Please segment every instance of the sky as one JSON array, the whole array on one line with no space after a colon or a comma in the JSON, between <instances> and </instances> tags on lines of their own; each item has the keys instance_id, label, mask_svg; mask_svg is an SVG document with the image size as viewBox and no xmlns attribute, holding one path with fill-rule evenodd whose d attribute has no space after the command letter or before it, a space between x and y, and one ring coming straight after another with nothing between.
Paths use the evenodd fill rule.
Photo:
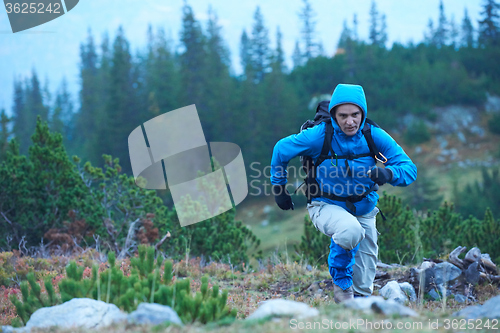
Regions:
<instances>
[{"instance_id":1,"label":"sky","mask_svg":"<svg viewBox=\"0 0 500 333\"><path fill-rule=\"evenodd\" d=\"M81 0L75 8L59 18L28 30L13 34L5 8L0 7L0 108L11 114L14 78L23 79L30 77L34 68L44 86L47 82L53 101L55 93L65 77L74 102L78 106L79 74L79 46L87 39L89 28L97 44L101 42L103 33L108 33L112 42L116 34L118 27L122 26L134 54L145 49L147 28L150 23L155 31L161 27L173 41L175 47L179 47L179 36L184 0ZM298 14L303 6L303 0L208 0L187 0L188 5L192 6L196 19L206 28L208 7L212 7L219 19L223 37L231 53L232 73L239 74L241 70L238 52L240 38L244 28L250 34L256 7L260 7L270 37L271 47L275 49L276 31L279 26L283 36L282 42L288 67L292 66L291 58L296 40L300 39L301 23ZM316 39L322 43L326 56L334 55L344 20L352 27L353 14L357 14L359 39L368 40L370 0L310 0L316 19ZM406 44L411 41L418 43L422 40L429 20L437 21L439 0L376 0L378 11L386 15L388 31L388 47L395 42ZM443 0L445 14L449 20L453 15L456 24L460 25L466 7L475 28L480 17L482 0Z\"/></svg>"}]
</instances>

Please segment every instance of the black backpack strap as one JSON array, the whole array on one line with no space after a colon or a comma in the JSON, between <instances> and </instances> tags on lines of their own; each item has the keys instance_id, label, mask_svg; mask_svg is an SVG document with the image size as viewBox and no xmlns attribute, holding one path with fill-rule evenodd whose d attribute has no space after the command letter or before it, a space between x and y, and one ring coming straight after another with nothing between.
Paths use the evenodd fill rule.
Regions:
<instances>
[{"instance_id":1,"label":"black backpack strap","mask_svg":"<svg viewBox=\"0 0 500 333\"><path fill-rule=\"evenodd\" d=\"M332 124L330 123L326 123L325 121L325 136L322 148L320 155L317 160L313 167L315 169L326 159L328 158L330 152L332 157L336 155L333 150L331 144L331 142L333 138L333 134L334 130ZM315 171L314 174L315 176Z\"/></svg>"},{"instance_id":2,"label":"black backpack strap","mask_svg":"<svg viewBox=\"0 0 500 333\"><path fill-rule=\"evenodd\" d=\"M379 127L372 121L368 122L368 118L365 122L364 128L363 128L362 132L366 140L369 147L371 153L374 159L382 163L386 163L387 162L387 158L382 154L381 154L376 145L374 141L372 136L370 123L371 123L375 124L373 126Z\"/></svg>"}]
</instances>

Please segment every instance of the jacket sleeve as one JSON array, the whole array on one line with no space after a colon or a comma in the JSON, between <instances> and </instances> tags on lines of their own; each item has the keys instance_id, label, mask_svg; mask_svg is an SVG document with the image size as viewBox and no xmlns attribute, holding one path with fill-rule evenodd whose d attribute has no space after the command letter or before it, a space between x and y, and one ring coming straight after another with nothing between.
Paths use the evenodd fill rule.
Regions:
<instances>
[{"instance_id":1,"label":"jacket sleeve","mask_svg":"<svg viewBox=\"0 0 500 333\"><path fill-rule=\"evenodd\" d=\"M274 147L271 163L271 183L274 185L283 185L287 183L287 166L290 160L297 156L311 156L315 160L320 155L324 140L324 123L305 130L304 130L298 134L291 135L278 141Z\"/></svg>"},{"instance_id":2,"label":"jacket sleeve","mask_svg":"<svg viewBox=\"0 0 500 333\"><path fill-rule=\"evenodd\" d=\"M386 132L380 128L372 127L372 133L375 144L379 150L388 160L385 164L386 168L390 169L393 173L393 178L390 184L394 186L408 186L417 179L417 167L408 156L399 144Z\"/></svg>"}]
</instances>

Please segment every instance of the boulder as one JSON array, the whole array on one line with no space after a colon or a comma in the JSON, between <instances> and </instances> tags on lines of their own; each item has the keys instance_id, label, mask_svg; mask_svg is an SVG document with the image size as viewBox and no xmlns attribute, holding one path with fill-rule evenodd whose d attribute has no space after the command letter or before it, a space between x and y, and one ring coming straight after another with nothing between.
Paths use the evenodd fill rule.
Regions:
<instances>
[{"instance_id":1,"label":"boulder","mask_svg":"<svg viewBox=\"0 0 500 333\"><path fill-rule=\"evenodd\" d=\"M418 313L413 310L394 301L390 300L384 300L384 298L380 296L372 296L368 297L362 297L347 301L342 304L346 307L367 312L372 312L389 316L396 314L405 317L409 316L414 317L418 316Z\"/></svg>"},{"instance_id":2,"label":"boulder","mask_svg":"<svg viewBox=\"0 0 500 333\"><path fill-rule=\"evenodd\" d=\"M455 301L459 303L465 303L467 301L467 297L463 296L465 295L457 294L453 294Z\"/></svg>"},{"instance_id":3,"label":"boulder","mask_svg":"<svg viewBox=\"0 0 500 333\"><path fill-rule=\"evenodd\" d=\"M380 288L379 294L385 298L396 302L401 304L405 304L409 299L408 298L399 285L397 281L389 281L381 290Z\"/></svg>"},{"instance_id":4,"label":"boulder","mask_svg":"<svg viewBox=\"0 0 500 333\"><path fill-rule=\"evenodd\" d=\"M76 298L62 304L50 307L46 307L35 311L25 326L29 329L37 327L39 328L46 327L57 326L66 328L76 326L92 329L100 328L111 324L114 322L126 320L128 316L123 312L114 304L109 304L104 302L86 298Z\"/></svg>"},{"instance_id":5,"label":"boulder","mask_svg":"<svg viewBox=\"0 0 500 333\"><path fill-rule=\"evenodd\" d=\"M496 319L500 318L500 295L487 300L483 305L470 306L465 308L460 311L453 313L454 316L464 317L468 319L479 319L481 318Z\"/></svg>"},{"instance_id":6,"label":"boulder","mask_svg":"<svg viewBox=\"0 0 500 333\"><path fill-rule=\"evenodd\" d=\"M448 262L441 262L443 263L436 264L433 269L434 269L434 279L436 284L450 284L450 282L454 280L460 276L462 272L461 269L452 264Z\"/></svg>"},{"instance_id":7,"label":"boulder","mask_svg":"<svg viewBox=\"0 0 500 333\"><path fill-rule=\"evenodd\" d=\"M182 325L182 321L180 319L178 315L171 307L163 305L152 303L141 303L135 311L131 312L128 316L128 320L130 323L143 324L149 324L156 325L161 324L167 322L171 322L177 324Z\"/></svg>"},{"instance_id":8,"label":"boulder","mask_svg":"<svg viewBox=\"0 0 500 333\"><path fill-rule=\"evenodd\" d=\"M404 283L399 283L399 285L402 291L404 292L411 302L416 302L417 299L415 290L413 286L410 283L406 282L402 282Z\"/></svg>"},{"instance_id":9,"label":"boulder","mask_svg":"<svg viewBox=\"0 0 500 333\"><path fill-rule=\"evenodd\" d=\"M311 307L307 304L299 302L289 300L279 299L274 299L262 302L258 309L245 319L251 320L264 318L269 316L276 317L286 316L293 317L300 319L319 315L319 311L316 309Z\"/></svg>"}]
</instances>

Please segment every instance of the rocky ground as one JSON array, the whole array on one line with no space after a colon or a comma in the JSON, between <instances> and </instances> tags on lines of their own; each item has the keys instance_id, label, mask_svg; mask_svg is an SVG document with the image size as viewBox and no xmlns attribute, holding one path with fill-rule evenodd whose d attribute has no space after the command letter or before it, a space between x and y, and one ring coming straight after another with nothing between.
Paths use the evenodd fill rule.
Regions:
<instances>
[{"instance_id":1,"label":"rocky ground","mask_svg":"<svg viewBox=\"0 0 500 333\"><path fill-rule=\"evenodd\" d=\"M260 267L247 267L242 270L236 270L229 265L214 262L203 265L201 258L193 258L188 263L182 261L175 264L176 279L190 278L192 291L200 290L200 276L208 275L211 283L229 290L228 305L238 311L237 320L212 323L202 325L197 323L180 325L172 323L158 324L146 324L125 318L140 318L138 314L126 315L122 313L117 316L124 320L92 330L84 327L51 329L34 328L31 332L85 332L89 331L110 332L196 332L202 331L227 332L274 331L281 332L293 330L301 331L316 327L317 332L329 328L345 331L445 331L459 329L461 324L471 324L476 330L481 321L481 330L486 328L485 323L492 330L499 328L500 306L500 292L494 263L478 249L469 251L463 260L463 249L457 249L447 258L440 260L426 260L420 265L412 267L379 263L375 285L374 297L357 299L349 304L334 304L331 279L326 266L314 267L305 263L290 262L277 256L261 263ZM7 297L12 293L19 293L19 289L14 285L7 288L3 286L0 295L1 325L9 325L16 312ZM55 318L56 314L43 314L42 318ZM64 318L77 318L82 316L64 314ZM127 270L128 263L126 259L121 266ZM78 260L85 266L84 257ZM65 260L58 260L63 266Z\"/></svg>"}]
</instances>

